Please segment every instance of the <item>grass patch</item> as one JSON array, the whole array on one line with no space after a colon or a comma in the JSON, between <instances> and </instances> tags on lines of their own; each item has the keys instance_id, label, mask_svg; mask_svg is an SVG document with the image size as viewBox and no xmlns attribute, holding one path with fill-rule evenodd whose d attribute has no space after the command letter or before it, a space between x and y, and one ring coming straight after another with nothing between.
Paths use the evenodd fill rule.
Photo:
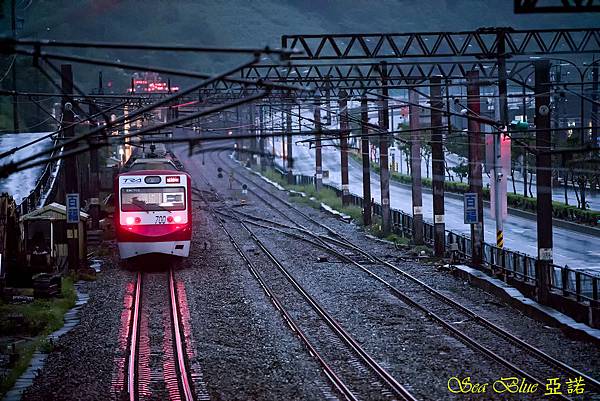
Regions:
<instances>
[{"instance_id":1,"label":"grass patch","mask_svg":"<svg viewBox=\"0 0 600 401\"><path fill-rule=\"evenodd\" d=\"M334 190L324 187L319 191L312 185L289 185L285 176L273 169L268 168L267 170L261 173L263 176L287 189L305 193L308 196L292 196L292 201L310 206L316 209L320 209L321 202L326 204L336 210L352 217L355 222L362 225L362 208L355 206L351 206L343 207L341 199ZM412 245L409 238L403 237L393 233L387 235L383 234L381 216L373 216L373 220L371 225L364 229L375 237L387 240L403 247L410 247L411 252L418 255L424 250L427 256L432 254L431 249L425 245L416 246Z\"/></svg>"},{"instance_id":2,"label":"grass patch","mask_svg":"<svg viewBox=\"0 0 600 401\"><path fill-rule=\"evenodd\" d=\"M287 183L286 177L274 169L268 168L264 172L260 172L263 176L287 189L305 193L307 197L297 196L292 197L293 201L310 206L320 210L321 203L325 203L332 208L340 212L351 216L354 221L360 224L362 221L362 208L355 206L342 206L341 198L337 196L336 192L328 188L323 188L319 191L312 185L291 185Z\"/></svg>"},{"instance_id":3,"label":"grass patch","mask_svg":"<svg viewBox=\"0 0 600 401\"><path fill-rule=\"evenodd\" d=\"M27 368L34 352L38 349L48 353L51 349L45 337L63 326L64 322L64 314L76 304L76 294L72 277L63 277L61 297L47 300L38 299L28 304L7 304L0 301L0 332L6 335L15 335L32 338L19 348L19 357L10 372L0 382L0 395L4 395L13 385L16 380ZM10 315L18 315L24 317L19 325L6 317Z\"/></svg>"}]
</instances>

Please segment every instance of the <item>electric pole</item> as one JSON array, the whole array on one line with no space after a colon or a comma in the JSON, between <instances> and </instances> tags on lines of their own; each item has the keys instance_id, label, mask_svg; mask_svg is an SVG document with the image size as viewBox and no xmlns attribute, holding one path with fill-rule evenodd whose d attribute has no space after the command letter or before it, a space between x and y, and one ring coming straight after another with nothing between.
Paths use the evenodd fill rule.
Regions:
<instances>
[{"instance_id":1,"label":"electric pole","mask_svg":"<svg viewBox=\"0 0 600 401\"><path fill-rule=\"evenodd\" d=\"M17 88L17 61L16 54L13 55L12 70L12 79L13 101L13 129L16 134L20 130L19 123L18 103ZM15 41L17 37L16 20L16 0L11 0L11 20L12 36Z\"/></svg>"},{"instance_id":2,"label":"electric pole","mask_svg":"<svg viewBox=\"0 0 600 401\"><path fill-rule=\"evenodd\" d=\"M322 154L321 135L322 131L321 120L320 97L316 97L315 101L314 116L315 138L315 187L316 191L320 191L322 187L322 180L323 176L322 171Z\"/></svg>"},{"instance_id":3,"label":"electric pole","mask_svg":"<svg viewBox=\"0 0 600 401\"><path fill-rule=\"evenodd\" d=\"M286 110L286 119L287 141L287 181L290 185L294 184L293 165L293 148L292 127L291 104L291 95L288 95L287 99Z\"/></svg>"},{"instance_id":4,"label":"electric pole","mask_svg":"<svg viewBox=\"0 0 600 401\"><path fill-rule=\"evenodd\" d=\"M421 158L421 141L420 137L421 133L418 129L420 125L419 94L414 90L409 88L409 126L411 131L410 138L411 168L411 178L413 221L412 231L414 244L419 245L423 245L423 221L422 198Z\"/></svg>"},{"instance_id":5,"label":"electric pole","mask_svg":"<svg viewBox=\"0 0 600 401\"><path fill-rule=\"evenodd\" d=\"M493 147L494 153L493 163L494 179L494 198L496 229L496 246L502 250L504 246L503 225L503 192L502 190L504 177L502 172L501 153L501 131L494 135ZM508 118L507 83L505 45L505 32L501 30L497 33L498 65L499 110L500 124L504 129L508 127L509 122Z\"/></svg>"},{"instance_id":6,"label":"electric pole","mask_svg":"<svg viewBox=\"0 0 600 401\"><path fill-rule=\"evenodd\" d=\"M361 149L363 173L363 222L365 226L371 225L372 221L371 217L372 211L370 181L370 165L369 148L368 125L369 121L368 114L368 101L366 95L363 95L361 102L361 118L362 122L361 127L362 134L361 143Z\"/></svg>"},{"instance_id":7,"label":"electric pole","mask_svg":"<svg viewBox=\"0 0 600 401\"><path fill-rule=\"evenodd\" d=\"M68 246L68 266L70 271L77 271L79 264L79 206L79 195L78 180L77 157L74 155L65 158L64 163L64 175L65 201L67 214L66 235ZM62 130L62 139L69 139L75 136L73 124L74 120L73 104L69 101L69 96L73 94L73 78L72 69L70 64L62 64L61 67L62 90L63 94L62 101L62 127L67 127ZM65 146L65 153L77 148L77 143Z\"/></svg>"},{"instance_id":8,"label":"electric pole","mask_svg":"<svg viewBox=\"0 0 600 401\"><path fill-rule=\"evenodd\" d=\"M483 199L482 160L482 140L480 122L473 118L468 118L468 125L469 167L469 192L476 194L477 200L477 222L471 225L471 260L474 266L479 266L483 263L484 243ZM471 71L467 73L467 104L469 117L479 117L481 105L479 79L479 71Z\"/></svg>"},{"instance_id":9,"label":"electric pole","mask_svg":"<svg viewBox=\"0 0 600 401\"><path fill-rule=\"evenodd\" d=\"M553 258L552 195L552 181L551 158L550 150L551 146L550 115L550 63L547 59L534 62L535 70L535 113L536 141L537 159L536 163L537 191L537 225L538 261L536 273L538 289L538 302L547 303L549 294L549 288Z\"/></svg>"},{"instance_id":10,"label":"electric pole","mask_svg":"<svg viewBox=\"0 0 600 401\"><path fill-rule=\"evenodd\" d=\"M443 104L441 96L441 81L440 77L432 77L430 81L431 113L431 127L432 125L431 138L432 176L434 228L434 255L437 257L443 257L445 253L445 232L444 209L444 184L445 176L444 165L445 157L443 151L442 118L442 110ZM450 113L447 118L450 120Z\"/></svg>"},{"instance_id":11,"label":"electric pole","mask_svg":"<svg viewBox=\"0 0 600 401\"><path fill-rule=\"evenodd\" d=\"M349 203L349 187L348 164L348 133L349 129L347 103L347 94L343 89L339 94L340 128L341 173L342 197L342 206L347 206Z\"/></svg>"},{"instance_id":12,"label":"electric pole","mask_svg":"<svg viewBox=\"0 0 600 401\"><path fill-rule=\"evenodd\" d=\"M382 223L382 230L385 237L391 232L391 216L390 203L389 180L388 142L389 115L388 114L388 91L387 62L381 62L380 66L381 82L382 98L380 102L379 122L379 126L382 132L379 138L380 144L380 175L381 197Z\"/></svg>"}]
</instances>

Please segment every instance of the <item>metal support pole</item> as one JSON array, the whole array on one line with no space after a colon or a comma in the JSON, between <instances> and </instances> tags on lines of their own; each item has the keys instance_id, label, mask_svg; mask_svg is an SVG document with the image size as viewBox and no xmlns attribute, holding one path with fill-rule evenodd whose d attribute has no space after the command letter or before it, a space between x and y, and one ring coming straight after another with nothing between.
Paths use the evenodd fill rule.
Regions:
<instances>
[{"instance_id":1,"label":"metal support pole","mask_svg":"<svg viewBox=\"0 0 600 401\"><path fill-rule=\"evenodd\" d=\"M275 137L273 132L274 130L274 117L273 110L271 105L269 105L269 116L271 124L270 128L271 134L271 152L270 163L270 167L273 168L275 167L276 150L275 145Z\"/></svg>"},{"instance_id":2,"label":"metal support pole","mask_svg":"<svg viewBox=\"0 0 600 401\"><path fill-rule=\"evenodd\" d=\"M282 136L281 134L282 150L282 165L283 169L285 169L287 164L286 151L286 138L284 125L285 117L285 110L281 110L281 128Z\"/></svg>"},{"instance_id":3,"label":"metal support pole","mask_svg":"<svg viewBox=\"0 0 600 401\"><path fill-rule=\"evenodd\" d=\"M326 100L326 125L331 125L332 121L331 104L331 78L328 74L324 79L325 80L324 84Z\"/></svg>"},{"instance_id":4,"label":"metal support pole","mask_svg":"<svg viewBox=\"0 0 600 401\"><path fill-rule=\"evenodd\" d=\"M599 73L598 64L594 64L592 68L592 98L594 101L591 107L591 126L598 127L600 123L598 112L598 79L599 79L598 75ZM596 146L600 145L600 130L597 128L592 128L592 141L594 141L594 145Z\"/></svg>"},{"instance_id":5,"label":"metal support pole","mask_svg":"<svg viewBox=\"0 0 600 401\"><path fill-rule=\"evenodd\" d=\"M292 129L291 100L291 96L288 96L288 101L286 107L286 120L287 142L287 180L288 184L294 184L293 165L293 146Z\"/></svg>"},{"instance_id":6,"label":"metal support pole","mask_svg":"<svg viewBox=\"0 0 600 401\"><path fill-rule=\"evenodd\" d=\"M266 169L266 156L267 152L266 147L266 142L264 136L265 132L264 127L264 109L262 105L258 105L259 115L259 142L260 156L259 154L260 162L260 169L263 173Z\"/></svg>"},{"instance_id":7,"label":"metal support pole","mask_svg":"<svg viewBox=\"0 0 600 401\"><path fill-rule=\"evenodd\" d=\"M523 174L523 193L525 198L529 197L528 196L527 191L528 186L527 182L528 180L527 159L527 150L528 149L524 148L523 155L523 164L522 168ZM528 121L527 111L526 96L526 88L524 85L522 88L522 95L523 117L523 121L526 122ZM568 199L566 203L568 204Z\"/></svg>"},{"instance_id":8,"label":"metal support pole","mask_svg":"<svg viewBox=\"0 0 600 401\"><path fill-rule=\"evenodd\" d=\"M536 163L537 193L537 228L538 250L538 261L536 274L538 289L538 301L542 303L548 303L551 268L553 262L552 189L551 153L545 153L551 149L550 113L550 98L549 94L550 86L550 63L547 59L534 62L535 70L535 104L536 148L538 152Z\"/></svg>"},{"instance_id":9,"label":"metal support pole","mask_svg":"<svg viewBox=\"0 0 600 401\"><path fill-rule=\"evenodd\" d=\"M391 219L389 181L388 140L388 136L387 132L389 127L388 102L388 89L387 62L381 62L380 65L382 100L380 101L381 105L381 109L379 115L379 125L383 132L379 138L380 142L380 175L381 197L382 221L382 231L385 237L391 232Z\"/></svg>"},{"instance_id":10,"label":"metal support pole","mask_svg":"<svg viewBox=\"0 0 600 401\"><path fill-rule=\"evenodd\" d=\"M368 114L368 102L367 97L363 95L361 102L361 118L362 122L361 127L362 136L361 141L361 149L363 172L363 222L366 227L372 224L372 213L370 181L370 164L368 126L369 119Z\"/></svg>"},{"instance_id":11,"label":"metal support pole","mask_svg":"<svg viewBox=\"0 0 600 401\"><path fill-rule=\"evenodd\" d=\"M315 137L315 187L316 191L320 191L322 187L322 155L321 134L322 130L321 123L321 118L320 99L317 97L315 100L314 116L315 132L316 130Z\"/></svg>"},{"instance_id":12,"label":"metal support pole","mask_svg":"<svg viewBox=\"0 0 600 401\"><path fill-rule=\"evenodd\" d=\"M434 255L437 257L443 257L445 253L445 232L444 209L444 186L445 174L444 167L443 136L441 127L442 123L442 114L443 104L441 94L441 81L440 77L434 77L430 79L431 117L431 126L436 128L432 128L431 137L432 177L434 230ZM450 119L450 114L447 118Z\"/></svg>"},{"instance_id":13,"label":"metal support pole","mask_svg":"<svg viewBox=\"0 0 600 401\"><path fill-rule=\"evenodd\" d=\"M246 106L246 120L250 125L251 132L250 145L251 151L249 157L249 165L252 166L256 165L256 161L259 153L258 148L258 132L255 119L255 106L253 103Z\"/></svg>"},{"instance_id":14,"label":"metal support pole","mask_svg":"<svg viewBox=\"0 0 600 401\"><path fill-rule=\"evenodd\" d=\"M410 149L411 155L411 172L412 194L413 216L413 242L418 245L424 244L423 235L423 222L422 199L421 164L421 132L416 130L420 127L420 111L418 106L419 102L419 96L417 92L413 90L409 90L409 124L411 131Z\"/></svg>"},{"instance_id":15,"label":"metal support pole","mask_svg":"<svg viewBox=\"0 0 600 401\"><path fill-rule=\"evenodd\" d=\"M11 71L12 77L13 102L13 129L16 134L20 130L19 123L18 105L17 86L17 63L16 54L13 55L14 58ZM11 0L11 20L12 36L15 41L17 37L16 24L16 0Z\"/></svg>"},{"instance_id":16,"label":"metal support pole","mask_svg":"<svg viewBox=\"0 0 600 401\"><path fill-rule=\"evenodd\" d=\"M61 65L62 90L63 94L62 103L62 110L63 114L62 123L63 127L69 127L63 130L62 135L64 139L72 138L75 134L73 125L74 119L73 106L69 101L67 95L73 95L73 78L72 69L70 63ZM79 223L68 223L66 226L66 235L68 247L68 266L70 271L77 271L79 264ZM64 159L64 182L65 194L79 194L78 181L78 177L77 160L76 156L71 156ZM65 152L76 148L78 144L72 144L65 147Z\"/></svg>"},{"instance_id":17,"label":"metal support pole","mask_svg":"<svg viewBox=\"0 0 600 401\"><path fill-rule=\"evenodd\" d=\"M494 164L493 168L494 174L494 181L496 185L494 193L496 230L496 246L501 249L504 247L502 206L502 191L499 190L500 188L502 177L501 152L501 134L494 135ZM509 122L508 112L507 89L506 59L505 50L505 31L499 30L497 39L498 43L497 47L498 55L498 77L499 99L499 113L501 126L508 127Z\"/></svg>"},{"instance_id":18,"label":"metal support pole","mask_svg":"<svg viewBox=\"0 0 600 401\"><path fill-rule=\"evenodd\" d=\"M235 141L237 153L236 156L239 161L242 162L244 161L243 158L242 148L243 140L239 138L236 138ZM240 126L241 125L240 114L240 108L238 105L235 109L236 113L236 126ZM239 132L242 132L242 129L240 127Z\"/></svg>"},{"instance_id":19,"label":"metal support pole","mask_svg":"<svg viewBox=\"0 0 600 401\"><path fill-rule=\"evenodd\" d=\"M349 203L349 187L348 164L348 142L349 128L347 104L347 94L343 89L339 94L340 132L341 181L342 195L342 206L347 206Z\"/></svg>"},{"instance_id":20,"label":"metal support pole","mask_svg":"<svg viewBox=\"0 0 600 401\"><path fill-rule=\"evenodd\" d=\"M103 75L102 71L99 71L98 74L98 94L104 94L103 87Z\"/></svg>"},{"instance_id":21,"label":"metal support pole","mask_svg":"<svg viewBox=\"0 0 600 401\"><path fill-rule=\"evenodd\" d=\"M478 222L471 225L471 261L473 265L479 266L483 263L484 247L484 226L483 203L482 156L482 140L480 124L476 119L468 118L468 125L469 131L468 135L469 157L469 192L477 194L477 206ZM469 112L468 116L479 116L481 104L480 96L479 75L479 71L471 71L467 73L467 105Z\"/></svg>"},{"instance_id":22,"label":"metal support pole","mask_svg":"<svg viewBox=\"0 0 600 401\"><path fill-rule=\"evenodd\" d=\"M99 230L100 200L99 190L100 186L99 171L100 167L99 152L98 148L93 148L90 152L90 197L89 201L90 201L89 211L91 222L91 230ZM89 105L90 116L96 114L100 111L93 103ZM91 120L90 123L94 124L95 120Z\"/></svg>"}]
</instances>

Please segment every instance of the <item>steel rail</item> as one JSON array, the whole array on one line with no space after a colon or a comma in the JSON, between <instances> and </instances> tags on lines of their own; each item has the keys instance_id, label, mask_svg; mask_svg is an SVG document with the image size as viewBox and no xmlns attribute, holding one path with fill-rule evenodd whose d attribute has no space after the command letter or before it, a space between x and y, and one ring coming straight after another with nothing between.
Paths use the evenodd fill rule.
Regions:
<instances>
[{"instance_id":1,"label":"steel rail","mask_svg":"<svg viewBox=\"0 0 600 401\"><path fill-rule=\"evenodd\" d=\"M137 398L137 360L138 356L137 353L139 344L138 343L139 320L140 320L139 310L141 305L141 291L142 275L139 271L137 275L135 296L131 318L131 324L130 351L128 367L128 392L130 401L135 401Z\"/></svg>"},{"instance_id":2,"label":"steel rail","mask_svg":"<svg viewBox=\"0 0 600 401\"><path fill-rule=\"evenodd\" d=\"M481 323L484 326L524 349L538 358L557 369L567 373L583 377L587 383L590 383L596 390L600 390L600 382L588 375L554 358L503 329L487 319L443 294L417 278L399 268L391 263L369 253L345 238L334 230L303 212L290 203L263 188L254 181L246 177L248 181L252 182L257 186L277 200L295 211L311 222L325 229L331 234L340 239L337 243L340 246L345 246L360 253L374 262L379 263L402 275L426 290L426 291L445 303L458 309L465 314ZM284 213L280 211L283 216L301 229L307 229L300 225ZM326 236L318 235L319 238L330 241L335 240ZM262 198L268 205L272 204ZM352 263L358 263L350 259L348 260Z\"/></svg>"},{"instance_id":3,"label":"steel rail","mask_svg":"<svg viewBox=\"0 0 600 401\"><path fill-rule=\"evenodd\" d=\"M372 261L379 263L389 268L415 283L445 303L458 309L463 313L476 320L497 334L523 348L530 353L557 369L570 374L580 376L584 378L586 382L591 384L596 390L600 390L600 382L588 375L547 354L539 349L529 344L480 315L443 294L422 281L406 272L389 262L371 254L348 240L332 229L304 213L288 202L267 191L265 191L313 223L325 228L342 240L336 240L328 236L316 235L323 240L333 242L340 246L343 246L358 252ZM295 224L298 224L291 220L288 215L282 212L282 215ZM299 226L300 228L290 227L288 228L299 230L297 229L306 230L304 226Z\"/></svg>"},{"instance_id":4,"label":"steel rail","mask_svg":"<svg viewBox=\"0 0 600 401\"><path fill-rule=\"evenodd\" d=\"M177 361L177 368L179 373L178 377L180 385L180 389L183 394L183 399L187 401L193 401L195 397L190 383L189 374L185 361L185 354L183 340L181 334L181 325L179 315L178 301L173 269L169 269L169 285L170 307L172 327L175 336L175 350L174 355Z\"/></svg>"},{"instance_id":5,"label":"steel rail","mask_svg":"<svg viewBox=\"0 0 600 401\"><path fill-rule=\"evenodd\" d=\"M216 216L216 212L206 199L203 192L195 188L195 192L200 195L221 228L224 231L232 245L245 262L252 275L254 276L265 293L275 307L281 314L284 320L292 330L304 344L310 353L317 361L321 366L325 374L335 387L347 400L356 401L358 399L327 363L314 347L308 338L301 329L266 282L252 261L248 258L230 232L225 226L222 218ZM212 187L206 178L202 176L211 189ZM220 198L217 192L213 190L219 199Z\"/></svg>"},{"instance_id":6,"label":"steel rail","mask_svg":"<svg viewBox=\"0 0 600 401\"><path fill-rule=\"evenodd\" d=\"M250 224L266 229L270 229L293 238L301 240L318 247L346 262L353 264L378 281L388 288L392 294L406 304L414 307L423 313L427 317L437 322L457 337L461 341L467 345L472 347L521 376L530 380L543 388L544 382L540 379L528 373L497 353L491 350L481 343L465 334L441 317L439 314L424 306L390 283L383 278L353 259L329 246L324 246L314 242L312 240L297 234L294 234L281 229L250 221L244 221ZM306 234L317 239L322 237L307 230ZM566 400L571 400L568 397L562 396L558 398ZM297 230L298 228L288 226L288 228Z\"/></svg>"},{"instance_id":7,"label":"steel rail","mask_svg":"<svg viewBox=\"0 0 600 401\"><path fill-rule=\"evenodd\" d=\"M347 344L376 375L392 389L395 394L405 400L416 400L395 378L375 361L345 329L313 298L300 284L274 255L270 251L265 245L241 219L237 218L239 223L249 234L253 240L263 252L286 278L296 290L321 317L334 332Z\"/></svg>"},{"instance_id":8,"label":"steel rail","mask_svg":"<svg viewBox=\"0 0 600 401\"><path fill-rule=\"evenodd\" d=\"M168 273L169 279L169 299L170 303L169 307L172 326L171 328L174 334L174 347L173 351L178 373L178 388L181 395L181 399L187 401L193 401L195 397L190 381L190 376L185 361L185 350L184 343L181 333L181 321L179 315L177 292L175 286L173 269L170 269ZM127 373L128 380L127 387L128 397L129 401L135 401L139 399L138 384L139 336L140 313L142 298L142 290L143 272L137 272L135 295L131 315L131 331L129 343L129 355Z\"/></svg>"},{"instance_id":9,"label":"steel rail","mask_svg":"<svg viewBox=\"0 0 600 401\"><path fill-rule=\"evenodd\" d=\"M281 272L297 291L322 318L329 326L361 359L366 365L376 373L379 378L387 384L393 391L398 396L405 400L417 401L395 378L375 361L345 329L308 293L266 246L247 225L241 220L239 220L240 224L249 234L254 241L265 254Z\"/></svg>"}]
</instances>

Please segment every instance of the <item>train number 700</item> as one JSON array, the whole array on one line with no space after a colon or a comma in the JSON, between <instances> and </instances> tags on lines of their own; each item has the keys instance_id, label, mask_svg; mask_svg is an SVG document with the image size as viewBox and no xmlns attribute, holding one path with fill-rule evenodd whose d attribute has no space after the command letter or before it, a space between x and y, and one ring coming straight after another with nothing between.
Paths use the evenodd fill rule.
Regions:
<instances>
[{"instance_id":1,"label":"train number 700","mask_svg":"<svg viewBox=\"0 0 600 401\"><path fill-rule=\"evenodd\" d=\"M166 217L164 216L155 216L155 224L165 224L166 222Z\"/></svg>"}]
</instances>

